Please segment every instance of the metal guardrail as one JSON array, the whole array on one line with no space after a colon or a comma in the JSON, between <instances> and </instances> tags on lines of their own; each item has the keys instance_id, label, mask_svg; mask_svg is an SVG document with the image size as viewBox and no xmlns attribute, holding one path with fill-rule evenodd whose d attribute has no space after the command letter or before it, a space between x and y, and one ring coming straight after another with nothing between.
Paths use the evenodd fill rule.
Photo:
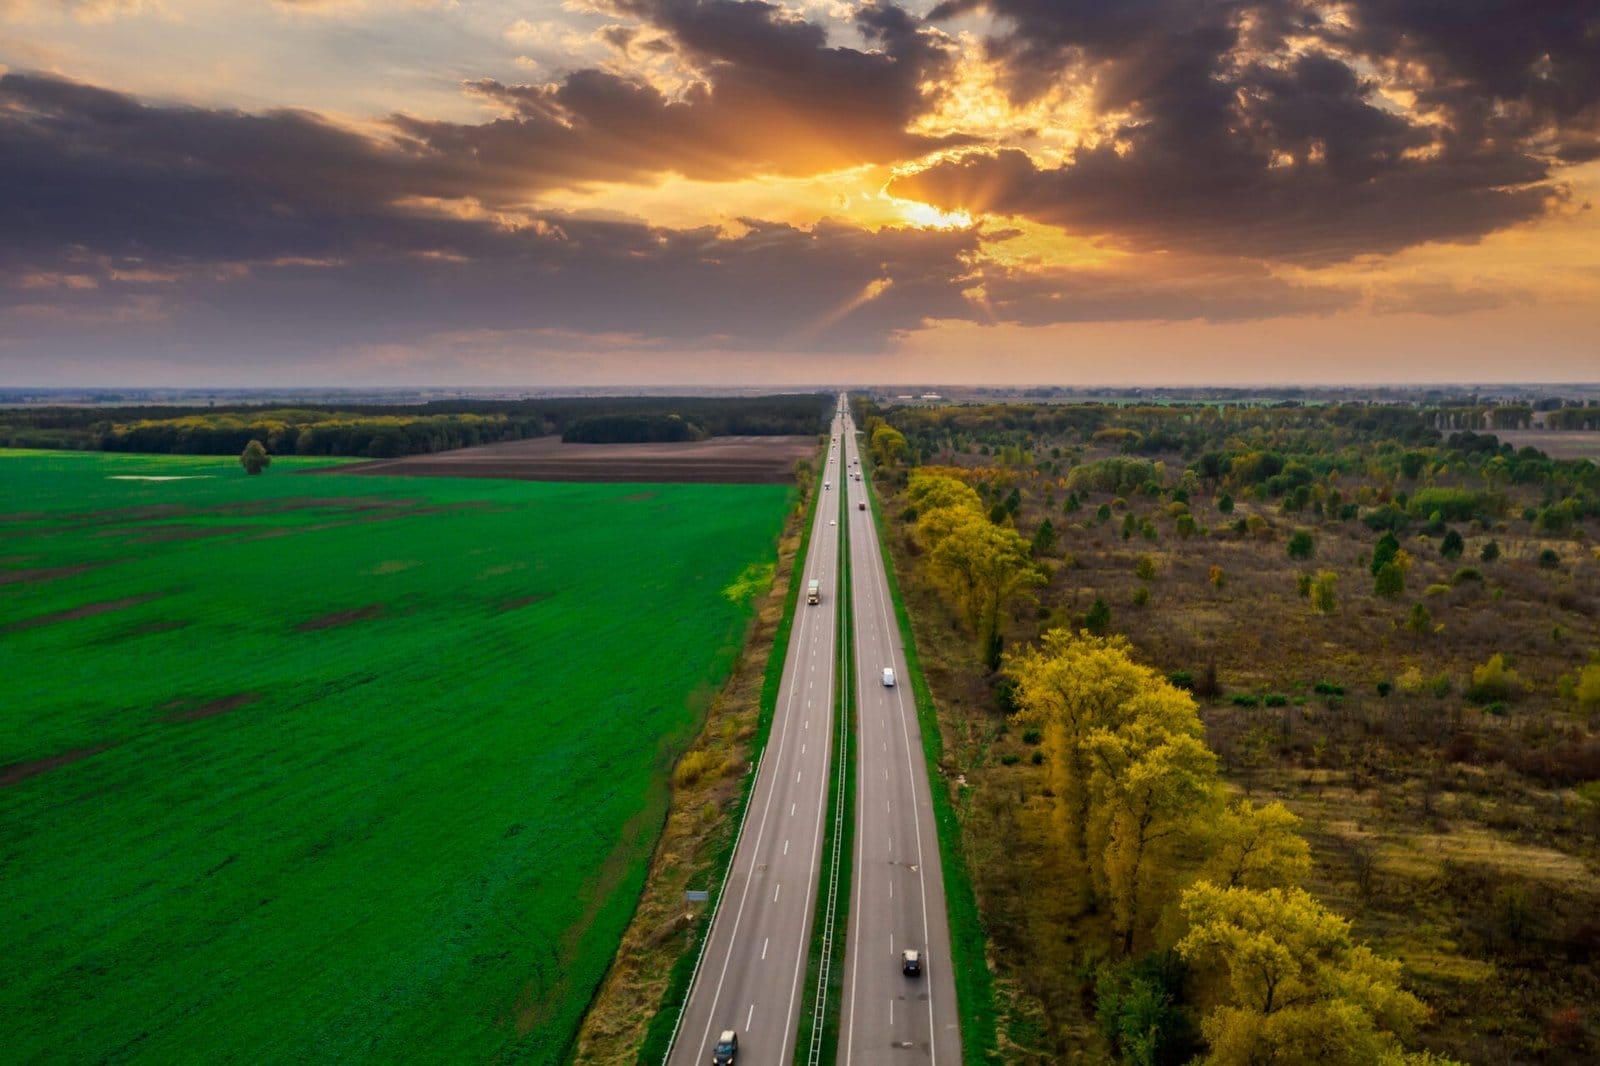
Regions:
<instances>
[{"instance_id":1,"label":"metal guardrail","mask_svg":"<svg viewBox=\"0 0 1600 1066\"><path fill-rule=\"evenodd\" d=\"M848 743L850 720L847 708L853 700L853 672L846 667L853 659L853 648L848 640L841 639L839 643L841 661L839 705L836 709L837 735L835 750L838 772L827 901L824 913L818 969L818 980L807 1066L818 1066L823 1052L827 994L830 972L839 895L847 779ZM838 609L841 623L846 621L852 597L847 586L848 565L838 567L841 576ZM847 559L848 538L841 526L840 556ZM848 523L847 494L841 494L841 507ZM838 630L842 637L847 627L841 624Z\"/></svg>"}]
</instances>

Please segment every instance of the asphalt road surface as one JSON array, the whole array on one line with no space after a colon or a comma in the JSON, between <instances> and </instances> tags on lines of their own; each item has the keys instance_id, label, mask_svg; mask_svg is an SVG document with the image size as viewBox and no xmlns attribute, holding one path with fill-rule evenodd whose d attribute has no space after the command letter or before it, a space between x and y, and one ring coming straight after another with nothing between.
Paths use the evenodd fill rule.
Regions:
<instances>
[{"instance_id":1,"label":"asphalt road surface","mask_svg":"<svg viewBox=\"0 0 1600 1066\"><path fill-rule=\"evenodd\" d=\"M854 480L859 456L853 426L847 425L844 442L857 675L857 760L855 848L838 1059L841 1066L925 1063L958 1066L962 1059L944 888L925 757L905 661L871 509L859 510L858 504L866 499L866 482ZM925 970L919 979L902 976L899 957L906 948L921 951ZM883 668L892 668L897 683L891 688L883 684Z\"/></svg>"},{"instance_id":2,"label":"asphalt road surface","mask_svg":"<svg viewBox=\"0 0 1600 1066\"><path fill-rule=\"evenodd\" d=\"M739 1042L738 1066L791 1066L805 989L803 985L822 856L821 850L833 734L837 628L839 505L842 443L829 443L830 461L823 477L830 485L817 504L808 554L798 577L801 589L769 741L761 762L732 865L668 1060L674 1066L702 1066L710 1061L712 1047L722 1029L736 1030ZM814 577L822 582L821 604L807 605L803 586ZM841 420L835 419L831 433L841 437Z\"/></svg>"}]
</instances>

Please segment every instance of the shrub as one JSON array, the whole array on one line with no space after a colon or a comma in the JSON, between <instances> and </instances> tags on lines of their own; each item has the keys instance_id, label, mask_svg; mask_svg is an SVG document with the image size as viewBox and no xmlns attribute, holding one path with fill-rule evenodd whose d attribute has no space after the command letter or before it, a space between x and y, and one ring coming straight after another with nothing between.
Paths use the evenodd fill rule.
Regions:
<instances>
[{"instance_id":1,"label":"shrub","mask_svg":"<svg viewBox=\"0 0 1600 1066\"><path fill-rule=\"evenodd\" d=\"M1208 574L1208 581L1214 588L1220 589L1226 586L1226 577L1223 568L1219 565L1214 564L1210 566Z\"/></svg>"},{"instance_id":2,"label":"shrub","mask_svg":"<svg viewBox=\"0 0 1600 1066\"><path fill-rule=\"evenodd\" d=\"M1016 753L1006 753L1001 756L1001 760L1002 765L1009 766L1015 765L1021 761L1021 756Z\"/></svg>"},{"instance_id":3,"label":"shrub","mask_svg":"<svg viewBox=\"0 0 1600 1066\"><path fill-rule=\"evenodd\" d=\"M1111 621L1111 611L1109 606L1103 598L1097 597L1085 617L1085 628L1090 632L1097 635L1102 635L1109 629Z\"/></svg>"},{"instance_id":4,"label":"shrub","mask_svg":"<svg viewBox=\"0 0 1600 1066\"><path fill-rule=\"evenodd\" d=\"M1324 681L1320 681L1314 684L1313 690L1317 695L1332 696L1343 696L1345 693L1344 687L1338 684Z\"/></svg>"},{"instance_id":5,"label":"shrub","mask_svg":"<svg viewBox=\"0 0 1600 1066\"><path fill-rule=\"evenodd\" d=\"M1306 530L1296 530L1289 539L1287 546L1288 558L1296 560L1305 560L1311 558L1314 552L1314 541L1311 533Z\"/></svg>"},{"instance_id":6,"label":"shrub","mask_svg":"<svg viewBox=\"0 0 1600 1066\"><path fill-rule=\"evenodd\" d=\"M1232 496L1228 493L1224 493L1217 499L1216 504L1219 511L1224 514L1232 514L1235 504Z\"/></svg>"},{"instance_id":7,"label":"shrub","mask_svg":"<svg viewBox=\"0 0 1600 1066\"><path fill-rule=\"evenodd\" d=\"M1496 540L1490 540L1484 544L1480 552L1480 560L1486 563L1495 562L1502 552Z\"/></svg>"},{"instance_id":8,"label":"shrub","mask_svg":"<svg viewBox=\"0 0 1600 1066\"><path fill-rule=\"evenodd\" d=\"M1412 606L1405 623L1405 628L1412 633L1419 635L1426 635L1432 629L1432 621L1430 613L1423 603L1417 602Z\"/></svg>"},{"instance_id":9,"label":"shrub","mask_svg":"<svg viewBox=\"0 0 1600 1066\"><path fill-rule=\"evenodd\" d=\"M1153 580L1158 572L1156 560L1150 555L1141 555L1137 561L1135 569L1136 576L1140 579L1146 581Z\"/></svg>"},{"instance_id":10,"label":"shrub","mask_svg":"<svg viewBox=\"0 0 1600 1066\"><path fill-rule=\"evenodd\" d=\"M1512 668L1507 666L1503 654L1495 653L1485 663L1473 668L1471 680L1466 695L1470 701L1481 704L1510 701L1521 695L1526 686L1518 673Z\"/></svg>"},{"instance_id":11,"label":"shrub","mask_svg":"<svg viewBox=\"0 0 1600 1066\"><path fill-rule=\"evenodd\" d=\"M1282 707L1287 705L1288 701L1285 695L1278 693L1268 693L1262 697L1264 705L1268 707Z\"/></svg>"},{"instance_id":12,"label":"shrub","mask_svg":"<svg viewBox=\"0 0 1600 1066\"><path fill-rule=\"evenodd\" d=\"M1190 671L1175 671L1167 674L1167 680L1173 687L1192 692L1195 686L1193 676Z\"/></svg>"},{"instance_id":13,"label":"shrub","mask_svg":"<svg viewBox=\"0 0 1600 1066\"><path fill-rule=\"evenodd\" d=\"M1146 586L1140 586L1135 591L1132 598L1133 606L1142 608L1148 604L1150 597L1150 589Z\"/></svg>"},{"instance_id":14,"label":"shrub","mask_svg":"<svg viewBox=\"0 0 1600 1066\"><path fill-rule=\"evenodd\" d=\"M1538 566L1542 569L1555 569L1559 568L1561 560L1560 555L1553 548L1547 548L1540 552L1538 559Z\"/></svg>"},{"instance_id":15,"label":"shrub","mask_svg":"<svg viewBox=\"0 0 1600 1066\"><path fill-rule=\"evenodd\" d=\"M1231 703L1237 706L1251 708L1258 706L1261 698L1253 694L1237 693L1231 697Z\"/></svg>"},{"instance_id":16,"label":"shrub","mask_svg":"<svg viewBox=\"0 0 1600 1066\"><path fill-rule=\"evenodd\" d=\"M1025 744L1036 746L1042 742L1042 732L1037 729L1028 729L1023 734L1022 739Z\"/></svg>"},{"instance_id":17,"label":"shrub","mask_svg":"<svg viewBox=\"0 0 1600 1066\"><path fill-rule=\"evenodd\" d=\"M1455 572L1451 580L1452 584L1459 585L1468 582L1482 582L1484 576L1478 569L1470 567L1463 567Z\"/></svg>"},{"instance_id":18,"label":"shrub","mask_svg":"<svg viewBox=\"0 0 1600 1066\"><path fill-rule=\"evenodd\" d=\"M674 773L674 782L681 787L693 787L714 770L720 767L720 759L707 749L695 749L684 755Z\"/></svg>"},{"instance_id":19,"label":"shrub","mask_svg":"<svg viewBox=\"0 0 1600 1066\"><path fill-rule=\"evenodd\" d=\"M1447 531L1444 535L1440 545L1440 553L1442 557L1453 560L1460 558L1464 551L1464 541L1459 532L1453 529Z\"/></svg>"},{"instance_id":20,"label":"shrub","mask_svg":"<svg viewBox=\"0 0 1600 1066\"><path fill-rule=\"evenodd\" d=\"M1371 572L1375 577L1382 568L1393 560L1400 549L1399 542L1392 531L1386 533L1375 546L1370 567Z\"/></svg>"},{"instance_id":21,"label":"shrub","mask_svg":"<svg viewBox=\"0 0 1600 1066\"><path fill-rule=\"evenodd\" d=\"M1310 593L1310 598L1313 609L1321 613L1331 613L1337 609L1336 590L1337 574L1331 571L1320 571L1312 582Z\"/></svg>"},{"instance_id":22,"label":"shrub","mask_svg":"<svg viewBox=\"0 0 1600 1066\"><path fill-rule=\"evenodd\" d=\"M1395 561L1388 561L1376 572L1374 591L1377 596L1388 598L1396 598L1404 593L1404 571Z\"/></svg>"},{"instance_id":23,"label":"shrub","mask_svg":"<svg viewBox=\"0 0 1600 1066\"><path fill-rule=\"evenodd\" d=\"M1393 684L1387 680L1381 680L1376 683L1376 689L1377 695L1381 698L1387 698L1391 693L1393 689Z\"/></svg>"}]
</instances>

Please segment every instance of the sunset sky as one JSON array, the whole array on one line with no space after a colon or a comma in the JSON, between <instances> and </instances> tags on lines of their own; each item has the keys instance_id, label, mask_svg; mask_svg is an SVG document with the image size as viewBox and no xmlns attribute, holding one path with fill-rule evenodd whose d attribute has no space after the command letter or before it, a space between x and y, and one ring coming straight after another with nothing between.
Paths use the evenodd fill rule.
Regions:
<instances>
[{"instance_id":1,"label":"sunset sky","mask_svg":"<svg viewBox=\"0 0 1600 1066\"><path fill-rule=\"evenodd\" d=\"M1594 0L960 0L863 3L834 0L0 0L0 385L489 385L935 382L1093 384L1596 381L1600 375L1600 9Z\"/></svg>"}]
</instances>

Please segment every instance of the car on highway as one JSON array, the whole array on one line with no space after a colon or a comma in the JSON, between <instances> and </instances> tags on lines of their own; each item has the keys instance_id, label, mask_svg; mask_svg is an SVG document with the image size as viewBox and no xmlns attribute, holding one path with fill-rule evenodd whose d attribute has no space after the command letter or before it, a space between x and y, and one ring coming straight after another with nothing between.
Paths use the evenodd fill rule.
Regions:
<instances>
[{"instance_id":1,"label":"car on highway","mask_svg":"<svg viewBox=\"0 0 1600 1066\"><path fill-rule=\"evenodd\" d=\"M896 683L894 671L891 667L884 667L882 673L882 682L885 687L894 687Z\"/></svg>"},{"instance_id":2,"label":"car on highway","mask_svg":"<svg viewBox=\"0 0 1600 1066\"><path fill-rule=\"evenodd\" d=\"M908 977L921 977L923 966L920 952L916 950L904 950L901 955L901 966L902 974Z\"/></svg>"},{"instance_id":3,"label":"car on highway","mask_svg":"<svg viewBox=\"0 0 1600 1066\"><path fill-rule=\"evenodd\" d=\"M858 510L864 511L867 509L864 501L858 501Z\"/></svg>"},{"instance_id":4,"label":"car on highway","mask_svg":"<svg viewBox=\"0 0 1600 1066\"><path fill-rule=\"evenodd\" d=\"M717 1042L714 1047L711 1060L712 1066L731 1066L735 1063L738 1046L737 1034L732 1030L724 1030L720 1034Z\"/></svg>"}]
</instances>

